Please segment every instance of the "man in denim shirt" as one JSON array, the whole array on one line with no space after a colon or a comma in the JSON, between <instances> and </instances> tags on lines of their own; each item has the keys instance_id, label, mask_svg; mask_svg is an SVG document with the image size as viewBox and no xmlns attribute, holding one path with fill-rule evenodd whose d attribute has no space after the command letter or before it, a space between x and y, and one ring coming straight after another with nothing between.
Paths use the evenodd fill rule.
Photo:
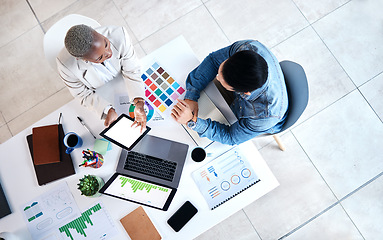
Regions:
<instances>
[{"instance_id":1,"label":"man in denim shirt","mask_svg":"<svg viewBox=\"0 0 383 240\"><path fill-rule=\"evenodd\" d=\"M172 110L172 117L178 122L186 125L195 131L202 137L206 137L211 140L231 145L239 144L262 134L269 133L278 133L284 124L288 107L288 100L286 87L283 74L278 61L274 55L263 45L257 41L251 40L245 40L236 42L229 46L212 53L195 69L189 74L186 83L186 91L185 100L180 100ZM230 126L208 119L204 119L198 118L198 100L201 92L213 79L227 101L224 90L231 95L230 106L238 121Z\"/></svg>"}]
</instances>

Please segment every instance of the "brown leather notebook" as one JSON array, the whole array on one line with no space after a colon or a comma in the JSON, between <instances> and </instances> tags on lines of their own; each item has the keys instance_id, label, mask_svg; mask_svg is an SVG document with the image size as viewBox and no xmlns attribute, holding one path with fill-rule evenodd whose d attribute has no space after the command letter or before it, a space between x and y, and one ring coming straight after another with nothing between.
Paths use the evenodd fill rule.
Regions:
<instances>
[{"instance_id":1,"label":"brown leather notebook","mask_svg":"<svg viewBox=\"0 0 383 240\"><path fill-rule=\"evenodd\" d=\"M121 219L119 220L132 240L158 240L162 239L160 235L148 216L147 215L142 206L141 206L136 209Z\"/></svg>"},{"instance_id":2,"label":"brown leather notebook","mask_svg":"<svg viewBox=\"0 0 383 240\"><path fill-rule=\"evenodd\" d=\"M32 129L33 152L33 156L34 164L37 165L56 163L60 162L59 134L58 124L53 125L37 127Z\"/></svg>"},{"instance_id":3,"label":"brown leather notebook","mask_svg":"<svg viewBox=\"0 0 383 240\"><path fill-rule=\"evenodd\" d=\"M33 164L35 171L38 183L40 186L59 179L75 174L73 163L70 155L65 152L66 148L63 142L63 139L65 135L64 133L62 124L59 124L58 127L59 137L59 141L60 157L61 161L57 163L38 165ZM31 156L31 161L34 162L33 158L34 154L33 155L34 150L32 138L32 133L26 137Z\"/></svg>"}]
</instances>

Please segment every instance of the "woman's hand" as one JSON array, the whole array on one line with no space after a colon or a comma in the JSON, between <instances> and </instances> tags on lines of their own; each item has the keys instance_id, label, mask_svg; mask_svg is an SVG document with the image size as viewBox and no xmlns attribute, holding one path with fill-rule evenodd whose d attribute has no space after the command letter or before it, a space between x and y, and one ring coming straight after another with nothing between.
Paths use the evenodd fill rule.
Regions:
<instances>
[{"instance_id":1,"label":"woman's hand","mask_svg":"<svg viewBox=\"0 0 383 240\"><path fill-rule=\"evenodd\" d=\"M116 120L118 116L114 109L115 108L110 108L106 117L105 122L104 120L104 125L107 127L109 127L110 124Z\"/></svg>"},{"instance_id":2,"label":"woman's hand","mask_svg":"<svg viewBox=\"0 0 383 240\"><path fill-rule=\"evenodd\" d=\"M135 120L132 126L137 126L135 127L141 126L141 131L146 128L146 124L147 120L146 114L144 109L145 101L141 98L134 100L135 104L134 114L135 118L134 120Z\"/></svg>"}]
</instances>

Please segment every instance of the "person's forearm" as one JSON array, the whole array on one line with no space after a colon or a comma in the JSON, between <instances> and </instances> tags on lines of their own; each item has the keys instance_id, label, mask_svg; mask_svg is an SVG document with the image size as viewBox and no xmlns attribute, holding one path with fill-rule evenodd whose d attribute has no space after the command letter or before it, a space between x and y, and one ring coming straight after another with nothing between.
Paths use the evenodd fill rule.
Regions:
<instances>
[{"instance_id":1,"label":"person's forearm","mask_svg":"<svg viewBox=\"0 0 383 240\"><path fill-rule=\"evenodd\" d=\"M234 145L242 143L255 137L263 133L251 129L241 124L237 120L233 125L229 126L209 119L204 119L198 118L196 126L193 130L194 130L198 133L200 137L205 137L213 141L219 142L223 144Z\"/></svg>"},{"instance_id":2,"label":"person's forearm","mask_svg":"<svg viewBox=\"0 0 383 240\"><path fill-rule=\"evenodd\" d=\"M191 72L189 74L186 81L186 89L187 91L185 95L185 99L189 99L195 101L199 100L200 93L216 76L218 72L219 66L228 58L229 54L230 46L229 46L209 54L202 62L200 65Z\"/></svg>"}]
</instances>

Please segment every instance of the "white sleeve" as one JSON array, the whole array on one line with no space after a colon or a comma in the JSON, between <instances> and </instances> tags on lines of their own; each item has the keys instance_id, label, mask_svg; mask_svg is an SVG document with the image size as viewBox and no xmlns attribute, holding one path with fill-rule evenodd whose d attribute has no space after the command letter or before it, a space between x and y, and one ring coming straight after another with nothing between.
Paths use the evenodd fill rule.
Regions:
<instances>
[{"instance_id":1,"label":"white sleeve","mask_svg":"<svg viewBox=\"0 0 383 240\"><path fill-rule=\"evenodd\" d=\"M135 51L128 34L125 28L123 28L123 32L125 36L125 45L122 49L121 56L122 56L121 61L122 74L127 88L128 94L130 98L130 102L133 102L133 99L138 97L145 98L144 91L144 83L141 78L141 66L139 60L137 59Z\"/></svg>"}]
</instances>

